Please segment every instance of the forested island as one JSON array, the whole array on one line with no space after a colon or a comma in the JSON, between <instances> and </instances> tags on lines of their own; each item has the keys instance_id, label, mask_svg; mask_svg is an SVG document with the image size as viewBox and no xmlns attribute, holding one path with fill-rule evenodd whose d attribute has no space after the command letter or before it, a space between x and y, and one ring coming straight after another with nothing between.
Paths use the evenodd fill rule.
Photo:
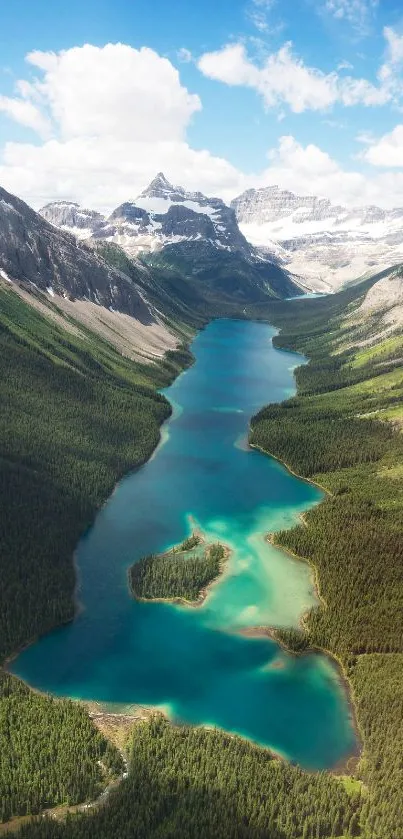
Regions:
<instances>
[{"instance_id":1,"label":"forested island","mask_svg":"<svg viewBox=\"0 0 403 839\"><path fill-rule=\"evenodd\" d=\"M219 544L205 545L198 534L194 534L180 544L164 554L146 556L131 566L128 573L130 589L134 597L145 600L176 600L200 604L206 596L206 589L212 582L218 578L222 570L226 552L225 548ZM194 551L198 548L198 554Z\"/></svg>"}]
</instances>

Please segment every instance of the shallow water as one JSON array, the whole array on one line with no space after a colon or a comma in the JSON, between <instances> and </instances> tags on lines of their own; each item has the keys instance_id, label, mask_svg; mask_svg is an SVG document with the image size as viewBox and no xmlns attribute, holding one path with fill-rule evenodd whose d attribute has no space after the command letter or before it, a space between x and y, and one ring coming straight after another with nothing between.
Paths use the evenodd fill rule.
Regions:
<instances>
[{"instance_id":1,"label":"shallow water","mask_svg":"<svg viewBox=\"0 0 403 839\"><path fill-rule=\"evenodd\" d=\"M311 770L331 767L353 750L354 738L347 699L333 664L323 655L289 656L271 639L245 637L238 630L258 626L297 626L302 613L316 602L310 570L306 564L291 558L266 542L265 533L294 525L299 514L321 500L321 490L289 474L277 461L245 446L249 418L265 403L282 400L294 392L293 369L304 360L299 355L274 349L270 340L275 331L266 324L217 319L196 337L192 347L197 362L165 392L174 406L173 416L163 429L162 442L149 463L122 481L96 519L93 527L81 541L76 552L80 578L79 598L85 607L73 623L57 629L23 652L13 663L12 671L35 687L59 695L114 703L161 706L172 718L191 723L214 725L256 741ZM130 598L127 587L127 567L145 554L163 551L189 534L195 522L210 539L227 543L233 551L225 573L200 609L163 603L137 603Z\"/></svg>"}]
</instances>

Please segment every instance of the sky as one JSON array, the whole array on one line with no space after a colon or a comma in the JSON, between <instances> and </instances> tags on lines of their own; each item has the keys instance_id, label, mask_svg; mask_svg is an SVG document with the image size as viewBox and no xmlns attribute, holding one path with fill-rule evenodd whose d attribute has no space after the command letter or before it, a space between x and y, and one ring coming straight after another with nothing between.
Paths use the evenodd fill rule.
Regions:
<instances>
[{"instance_id":1,"label":"sky","mask_svg":"<svg viewBox=\"0 0 403 839\"><path fill-rule=\"evenodd\" d=\"M52 200L68 199L105 212L137 196L159 170L175 184L229 201L246 189L275 185L300 194L315 194L344 205L376 204L386 208L403 205L403 0L84 0L0 0L0 185L37 208Z\"/></svg>"}]
</instances>

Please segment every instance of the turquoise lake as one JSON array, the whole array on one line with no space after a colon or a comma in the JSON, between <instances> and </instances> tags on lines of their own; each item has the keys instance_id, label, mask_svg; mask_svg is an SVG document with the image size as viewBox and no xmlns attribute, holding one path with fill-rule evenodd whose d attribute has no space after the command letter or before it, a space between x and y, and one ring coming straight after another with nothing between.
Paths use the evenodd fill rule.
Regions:
<instances>
[{"instance_id":1,"label":"turquoise lake","mask_svg":"<svg viewBox=\"0 0 403 839\"><path fill-rule=\"evenodd\" d=\"M76 550L81 610L75 621L50 633L22 653L12 664L12 671L34 687L58 695L128 706L136 704L161 708L175 721L216 726L248 738L309 769L330 768L354 750L355 737L346 695L334 664L324 655L315 654L293 658L267 637L247 637L242 630L263 626L297 626L302 613L317 602L309 566L272 547L265 538L266 533L294 525L300 513L322 500L321 490L289 474L277 461L246 446L249 419L265 403L282 400L295 392L293 371L304 359L299 355L274 349L271 340L275 330L266 324L217 319L198 335L191 346L197 362L165 391L175 411L162 430L161 444L148 464L121 481ZM130 598L127 586L127 567L145 554L163 551L188 535L196 523L210 540L225 542L233 550L225 573L199 609L165 603L139 603Z\"/></svg>"}]
</instances>

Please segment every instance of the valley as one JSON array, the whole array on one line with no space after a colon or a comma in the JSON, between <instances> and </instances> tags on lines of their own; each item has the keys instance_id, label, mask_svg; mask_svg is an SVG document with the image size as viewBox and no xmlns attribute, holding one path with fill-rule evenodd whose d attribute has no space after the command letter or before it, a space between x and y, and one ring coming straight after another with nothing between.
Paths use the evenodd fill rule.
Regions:
<instances>
[{"instance_id":1,"label":"valley","mask_svg":"<svg viewBox=\"0 0 403 839\"><path fill-rule=\"evenodd\" d=\"M231 266L226 279L192 272L201 259L200 242L185 241L186 261L166 243L148 258L131 257L116 241L81 245L6 194L6 230L1 253L0 319L2 348L2 547L3 569L1 644L3 660L40 636L10 667L43 691L128 705L135 701L158 706L176 723L172 726L159 714L135 725L125 746L130 757L129 775L95 814L78 814L64 823L43 819L21 827L20 837L163 836L238 836L283 839L354 836L373 839L400 836L402 679L401 572L402 351L400 267L387 270L329 297L284 302L262 283L260 271L242 266L230 295ZM81 705L32 693L12 676L2 675L2 782L8 791L2 818L39 812L50 805L89 800L108 780L98 763L109 748L110 776L120 775L120 756L94 729ZM193 514L212 538L231 545L234 563L200 608L130 602L125 569L137 557L167 549L184 537ZM337 659L351 688L363 752L345 764L354 747L346 745L341 774L311 771L338 763L336 752L352 730L337 672L320 650ZM57 731L61 714L67 739L78 723L86 733L73 747L74 760L61 759L57 737L52 737L44 750L51 771L38 786L28 755L39 754L45 731ZM238 631L273 625L280 644L306 654L294 658L271 640L242 636ZM245 434L251 414L250 441L313 483L301 482L263 454L246 450ZM294 696L282 731L277 691ZM289 554L307 559L315 571L322 603L314 598L310 566ZM300 713L317 722L315 738L307 723L297 732ZM201 347L207 366L196 364L181 375ZM280 269L281 297L289 296L288 278ZM189 640L183 673L177 652ZM117 481L144 463L144 467L122 481L104 506ZM22 718L27 719L28 740L18 734ZM205 715L197 701L200 690L209 712ZM14 754L24 769L16 780ZM269 529L278 548L263 541ZM296 366L297 395L293 396L293 371ZM81 535L74 569L71 558ZM291 761L272 759L277 751ZM304 510L305 527L295 518ZM197 330L192 357L188 347ZM173 414L165 395L172 393ZM314 484L327 488L326 499ZM140 609L133 628L133 607Z\"/></svg>"}]
</instances>

